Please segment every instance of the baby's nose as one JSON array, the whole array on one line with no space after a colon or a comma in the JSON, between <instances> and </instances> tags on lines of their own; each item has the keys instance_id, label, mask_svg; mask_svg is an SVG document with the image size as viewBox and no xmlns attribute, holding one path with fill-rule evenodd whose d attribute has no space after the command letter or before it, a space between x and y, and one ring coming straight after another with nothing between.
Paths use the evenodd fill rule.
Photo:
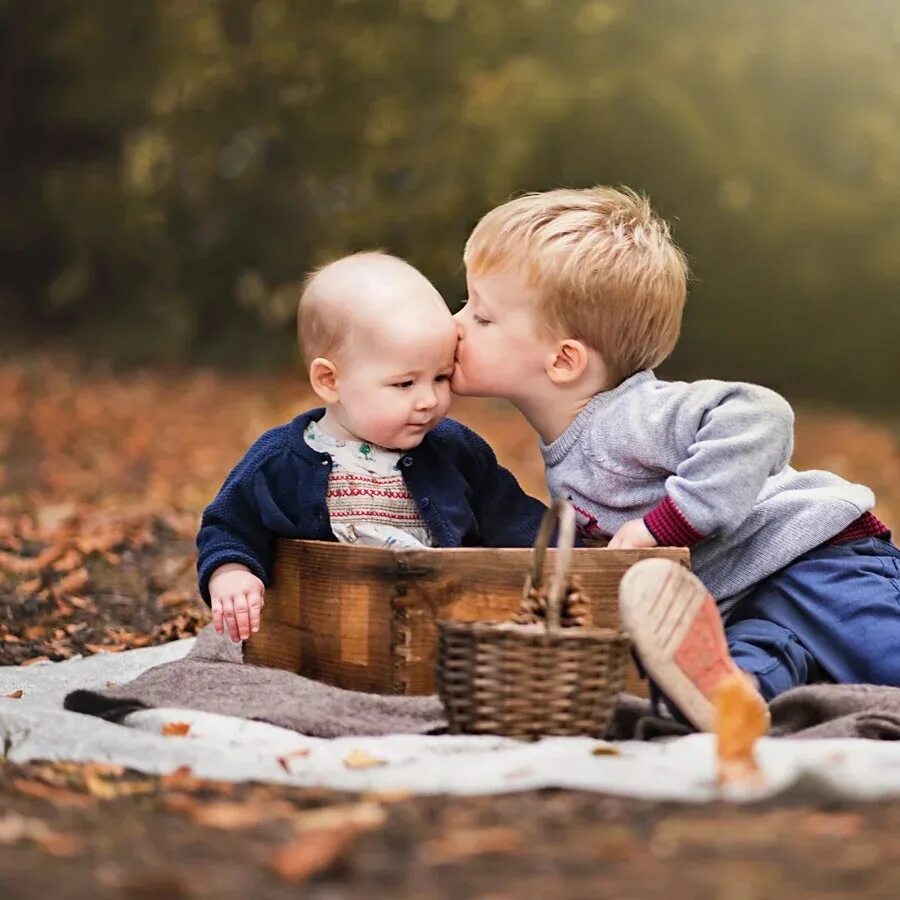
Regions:
<instances>
[{"instance_id":1,"label":"baby's nose","mask_svg":"<svg viewBox=\"0 0 900 900\"><path fill-rule=\"evenodd\" d=\"M419 407L425 409L431 408L437 404L437 396L435 390L429 389L420 395L418 403Z\"/></svg>"}]
</instances>

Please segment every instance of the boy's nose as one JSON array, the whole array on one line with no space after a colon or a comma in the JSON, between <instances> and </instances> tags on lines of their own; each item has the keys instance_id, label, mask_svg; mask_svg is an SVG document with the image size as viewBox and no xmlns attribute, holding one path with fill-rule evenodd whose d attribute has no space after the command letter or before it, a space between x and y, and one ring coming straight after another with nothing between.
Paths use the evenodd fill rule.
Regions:
<instances>
[{"instance_id":1,"label":"boy's nose","mask_svg":"<svg viewBox=\"0 0 900 900\"><path fill-rule=\"evenodd\" d=\"M462 340L464 336L464 332L461 315L463 311L461 308L453 317L457 332L458 338L460 340Z\"/></svg>"}]
</instances>

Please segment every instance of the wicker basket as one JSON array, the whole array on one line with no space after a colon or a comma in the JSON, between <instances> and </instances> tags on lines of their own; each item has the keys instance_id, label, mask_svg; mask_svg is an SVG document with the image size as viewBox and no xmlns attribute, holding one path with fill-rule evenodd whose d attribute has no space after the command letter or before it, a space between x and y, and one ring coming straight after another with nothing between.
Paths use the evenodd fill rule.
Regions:
<instances>
[{"instance_id":1,"label":"wicker basket","mask_svg":"<svg viewBox=\"0 0 900 900\"><path fill-rule=\"evenodd\" d=\"M604 735L611 718L617 697L623 686L629 649L628 636L618 630L561 626L561 607L564 596L578 594L577 587L565 583L574 536L574 512L569 502L557 500L546 514L534 547L532 569L525 581L523 608L535 609L535 594L543 593L543 556L557 520L560 524L555 569L546 600L546 621L531 624L440 621L436 681L452 733L491 733L531 739L546 735Z\"/></svg>"}]
</instances>

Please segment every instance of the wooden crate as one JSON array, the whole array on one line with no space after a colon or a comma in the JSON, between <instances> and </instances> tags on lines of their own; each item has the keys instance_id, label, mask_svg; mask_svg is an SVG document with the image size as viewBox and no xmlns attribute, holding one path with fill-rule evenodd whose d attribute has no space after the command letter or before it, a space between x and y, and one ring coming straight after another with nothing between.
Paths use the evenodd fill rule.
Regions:
<instances>
[{"instance_id":1,"label":"wooden crate","mask_svg":"<svg viewBox=\"0 0 900 900\"><path fill-rule=\"evenodd\" d=\"M395 551L304 540L279 540L272 584L267 591L261 629L245 645L245 661L285 669L347 689L386 694L426 694L435 692L434 671L438 620L485 621L511 619L520 605L523 582L533 557L530 549L463 548ZM573 551L570 572L579 578L582 588L593 600L593 625L618 627L617 590L622 575L634 562L651 556L668 558L689 566L687 549L619 550L579 548ZM631 669L625 689L646 695L646 686ZM549 576L555 551L550 550L545 565Z\"/></svg>"}]
</instances>

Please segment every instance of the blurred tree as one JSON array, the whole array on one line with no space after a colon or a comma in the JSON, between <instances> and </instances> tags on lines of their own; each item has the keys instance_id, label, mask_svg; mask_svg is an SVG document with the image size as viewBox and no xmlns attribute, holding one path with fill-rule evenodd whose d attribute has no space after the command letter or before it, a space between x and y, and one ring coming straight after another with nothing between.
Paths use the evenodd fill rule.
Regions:
<instances>
[{"instance_id":1,"label":"blurred tree","mask_svg":"<svg viewBox=\"0 0 900 900\"><path fill-rule=\"evenodd\" d=\"M900 325L900 165L900 12L888 0L759 0L752 4L711 0L495 0L489 3L429 0L152 0L142 3L0 0L0 175L6 212L0 223L0 305L6 341L70 340L92 354L124 361L203 360L241 367L289 360L296 283L311 265L348 250L379 245L410 259L434 279L453 305L462 294L460 248L479 214L516 192L565 184L626 183L647 191L675 227L694 264L695 279L682 343L666 373L754 378L797 395L872 405L893 403L897 365L892 336Z\"/></svg>"}]
</instances>

